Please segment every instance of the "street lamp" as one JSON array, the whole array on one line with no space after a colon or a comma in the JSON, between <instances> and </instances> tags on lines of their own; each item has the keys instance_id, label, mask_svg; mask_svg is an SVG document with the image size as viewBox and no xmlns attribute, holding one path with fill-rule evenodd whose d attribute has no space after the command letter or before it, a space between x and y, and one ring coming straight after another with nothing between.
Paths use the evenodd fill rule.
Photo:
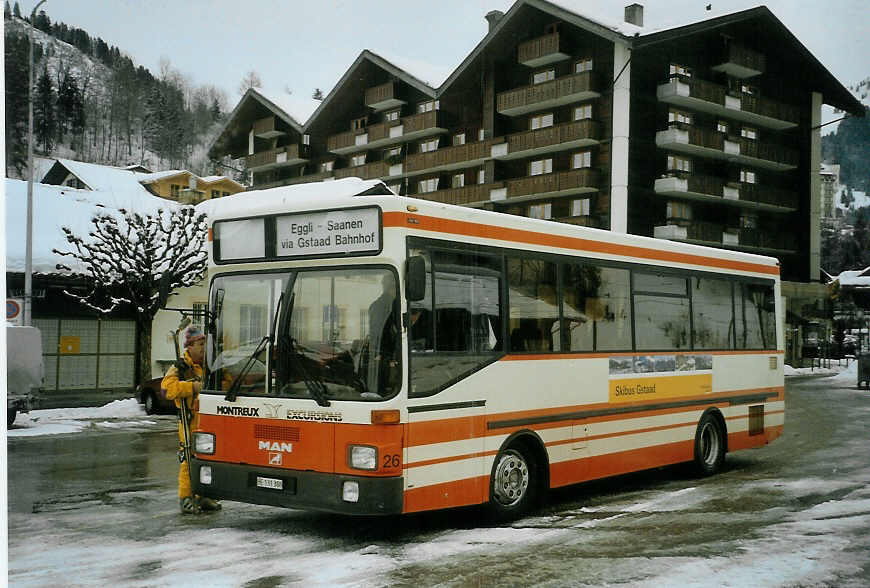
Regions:
<instances>
[{"instance_id":1,"label":"street lamp","mask_svg":"<svg viewBox=\"0 0 870 588\"><path fill-rule=\"evenodd\" d=\"M34 173L33 154L33 31L35 24L36 10L47 0L40 0L31 13L29 37L29 69L28 104L29 108L28 119L28 179L27 202L26 237L24 302L24 313L23 320L25 326L32 326L31 310L32 306L32 245L33 237L32 233L33 217L33 179Z\"/></svg>"}]
</instances>

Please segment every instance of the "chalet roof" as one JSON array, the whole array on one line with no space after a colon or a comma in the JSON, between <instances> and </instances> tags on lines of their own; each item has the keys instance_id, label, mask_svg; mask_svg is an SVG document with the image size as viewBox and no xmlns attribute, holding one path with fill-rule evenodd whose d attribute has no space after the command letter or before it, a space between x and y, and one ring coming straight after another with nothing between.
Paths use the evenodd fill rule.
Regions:
<instances>
[{"instance_id":1,"label":"chalet roof","mask_svg":"<svg viewBox=\"0 0 870 588\"><path fill-rule=\"evenodd\" d=\"M165 171L155 172L147 174L138 174L137 177L138 181L142 184L149 184L169 178L179 176L193 176L192 172L185 170L163 170Z\"/></svg>"},{"instance_id":2,"label":"chalet roof","mask_svg":"<svg viewBox=\"0 0 870 588\"><path fill-rule=\"evenodd\" d=\"M120 168L65 159L57 159L55 163L43 177L41 182L47 184L61 184L69 173L78 178L89 190L98 191L114 194L123 194L130 193L147 194L147 191L139 183L140 174Z\"/></svg>"},{"instance_id":3,"label":"chalet roof","mask_svg":"<svg viewBox=\"0 0 870 588\"><path fill-rule=\"evenodd\" d=\"M862 270L848 270L840 273L835 279L842 286L851 287L870 288L870 266Z\"/></svg>"}]
</instances>

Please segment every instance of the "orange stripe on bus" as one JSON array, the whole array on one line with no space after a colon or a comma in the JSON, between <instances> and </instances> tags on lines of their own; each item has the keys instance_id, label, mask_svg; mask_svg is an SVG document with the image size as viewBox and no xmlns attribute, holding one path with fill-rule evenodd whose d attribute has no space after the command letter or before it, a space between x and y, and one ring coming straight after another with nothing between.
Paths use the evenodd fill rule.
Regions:
<instances>
[{"instance_id":1,"label":"orange stripe on bus","mask_svg":"<svg viewBox=\"0 0 870 588\"><path fill-rule=\"evenodd\" d=\"M482 476L416 488L410 488L405 491L403 512L406 513L479 504L488 500L489 488L489 475Z\"/></svg>"},{"instance_id":2,"label":"orange stripe on bus","mask_svg":"<svg viewBox=\"0 0 870 588\"><path fill-rule=\"evenodd\" d=\"M747 262L743 262L697 255L665 251L630 245L624 245L574 237L569 237L450 219L398 212L384 212L383 217L384 227L401 227L427 231L553 247L628 257L641 258L672 263L681 263L760 273L777 276L780 272L779 267Z\"/></svg>"}]
</instances>

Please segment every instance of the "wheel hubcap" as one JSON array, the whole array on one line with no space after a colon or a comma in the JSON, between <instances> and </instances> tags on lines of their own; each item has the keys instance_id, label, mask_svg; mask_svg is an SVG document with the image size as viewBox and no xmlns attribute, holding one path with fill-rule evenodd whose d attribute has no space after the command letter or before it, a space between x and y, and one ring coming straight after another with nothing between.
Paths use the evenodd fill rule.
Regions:
<instances>
[{"instance_id":1,"label":"wheel hubcap","mask_svg":"<svg viewBox=\"0 0 870 588\"><path fill-rule=\"evenodd\" d=\"M529 482L529 470L526 462L522 455L513 450L509 450L500 457L495 470L494 495L497 501L504 506L512 506L520 502L527 493Z\"/></svg>"},{"instance_id":2,"label":"wheel hubcap","mask_svg":"<svg viewBox=\"0 0 870 588\"><path fill-rule=\"evenodd\" d=\"M701 434L701 455L704 463L708 466L713 466L717 459L719 452L719 437L717 429L714 424L709 422L704 425Z\"/></svg>"}]
</instances>

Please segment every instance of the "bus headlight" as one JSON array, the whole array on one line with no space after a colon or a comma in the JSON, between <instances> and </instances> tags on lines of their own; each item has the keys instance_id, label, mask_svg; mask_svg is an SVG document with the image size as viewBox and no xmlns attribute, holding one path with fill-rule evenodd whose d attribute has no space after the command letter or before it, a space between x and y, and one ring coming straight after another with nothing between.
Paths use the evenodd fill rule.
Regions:
<instances>
[{"instance_id":1,"label":"bus headlight","mask_svg":"<svg viewBox=\"0 0 870 588\"><path fill-rule=\"evenodd\" d=\"M215 435L210 433L196 432L194 435L194 452L202 454L215 454Z\"/></svg>"},{"instance_id":2,"label":"bus headlight","mask_svg":"<svg viewBox=\"0 0 870 588\"><path fill-rule=\"evenodd\" d=\"M354 469L368 470L372 471L377 469L377 449L371 446L351 445L349 449L349 466Z\"/></svg>"},{"instance_id":3,"label":"bus headlight","mask_svg":"<svg viewBox=\"0 0 870 588\"><path fill-rule=\"evenodd\" d=\"M211 466L202 466L199 471L199 479L201 484L206 485L211 485L212 481L212 470Z\"/></svg>"}]
</instances>

